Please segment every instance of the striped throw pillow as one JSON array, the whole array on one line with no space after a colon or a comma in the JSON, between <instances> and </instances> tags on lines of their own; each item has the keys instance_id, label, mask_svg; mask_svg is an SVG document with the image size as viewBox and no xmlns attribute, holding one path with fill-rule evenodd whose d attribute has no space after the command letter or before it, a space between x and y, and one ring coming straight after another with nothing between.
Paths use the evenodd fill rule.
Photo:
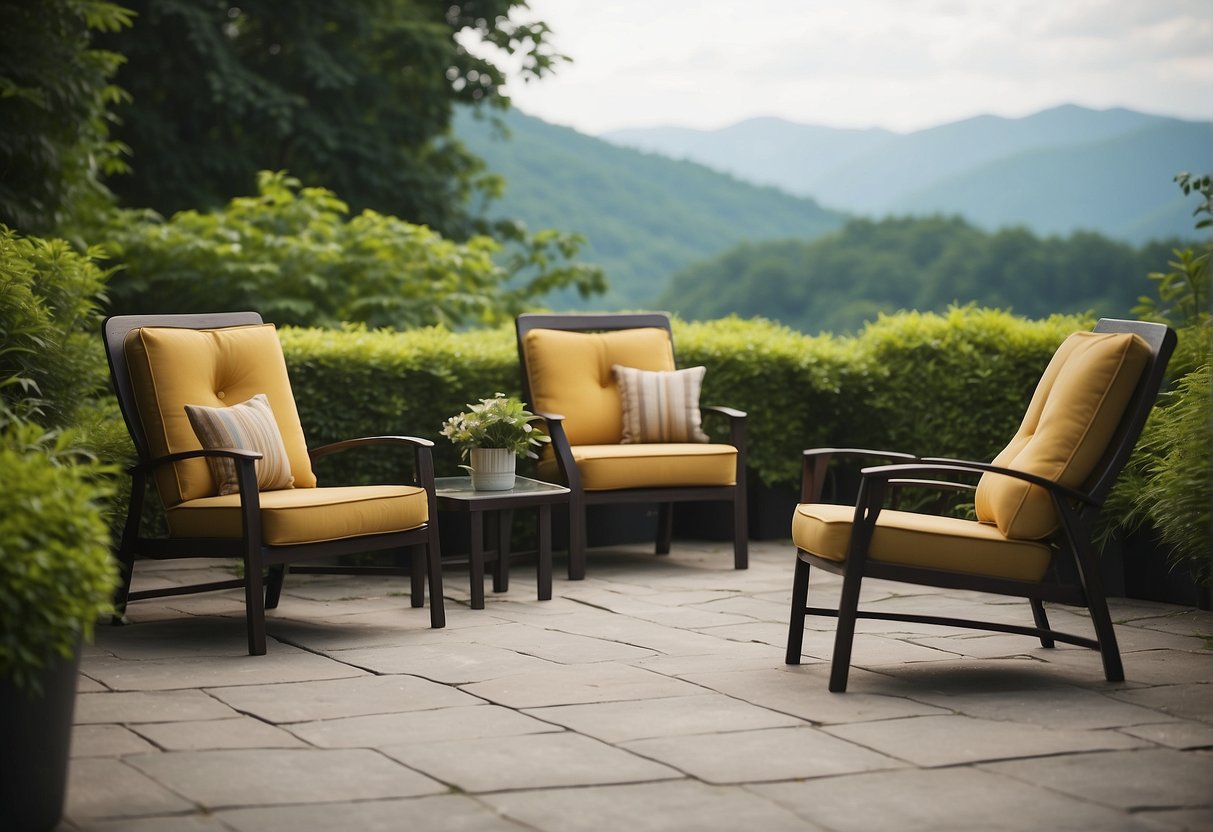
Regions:
<instances>
[{"instance_id":1,"label":"striped throw pillow","mask_svg":"<svg viewBox=\"0 0 1213 832\"><path fill-rule=\"evenodd\" d=\"M197 405L185 405L186 414L201 444L204 449L229 448L262 452L263 457L255 463L259 491L267 491L293 487L293 478L289 461L278 426L265 394L258 394L244 402L227 407L209 407ZM225 458L207 458L220 495L239 493L235 461Z\"/></svg>"},{"instance_id":2,"label":"striped throw pillow","mask_svg":"<svg viewBox=\"0 0 1213 832\"><path fill-rule=\"evenodd\" d=\"M706 369L702 366L673 371L648 371L613 364L612 369L620 394L623 419L622 444L653 443L709 442L709 438L702 430L699 403L701 385Z\"/></svg>"}]
</instances>

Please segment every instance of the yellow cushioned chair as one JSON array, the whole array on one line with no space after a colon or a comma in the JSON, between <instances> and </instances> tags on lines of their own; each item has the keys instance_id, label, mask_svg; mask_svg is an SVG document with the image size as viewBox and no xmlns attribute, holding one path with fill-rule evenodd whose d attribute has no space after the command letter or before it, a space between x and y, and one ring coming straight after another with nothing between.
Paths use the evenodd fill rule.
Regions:
<instances>
[{"instance_id":1,"label":"yellow cushioned chair","mask_svg":"<svg viewBox=\"0 0 1213 832\"><path fill-rule=\"evenodd\" d=\"M1128 458L1156 399L1177 336L1165 325L1104 319L1090 332L1074 333L1061 345L1044 372L1015 437L991 463L917 458L907 454L853 449L805 450L802 501L793 514L792 534L797 550L786 663L800 663L805 614L838 616L829 689L839 693L846 688L856 618L870 618L965 627L1035 636L1047 648L1060 641L1100 650L1106 679L1119 682L1125 677L1090 538L1099 509ZM1029 626L857 609L862 578L867 577L1029 598L1035 626ZM903 485L947 491L973 488L964 477L977 477L974 520L900 511L885 504ZM862 469L857 504L844 506L821 502L830 462L855 456L887 463ZM1044 601L1087 607L1094 626L1094 639L1051 630ZM838 610L806 606L811 565L845 576Z\"/></svg>"},{"instance_id":2,"label":"yellow cushioned chair","mask_svg":"<svg viewBox=\"0 0 1213 832\"><path fill-rule=\"evenodd\" d=\"M129 600L242 586L245 591L248 649L255 656L266 652L265 609L276 607L288 564L362 552L412 549L412 606L424 605L424 575L429 578L431 626L445 626L430 440L406 436L364 437L308 450L276 331L254 312L189 315L110 316L102 326L113 386L137 453L127 520L117 553L123 570L115 601L116 622L124 613ZM370 445L392 445L408 449L412 472L402 484L320 488L311 463L327 454ZM164 589L129 591L136 557L163 559L190 557L240 558L244 567L243 579ZM140 530L145 484L150 475L166 512L168 538L144 537ZM204 447L192 418L217 423L222 437L243 436L249 442L239 447ZM311 566L297 571L401 573L396 567ZM221 493L222 465L234 466L234 493ZM240 409L252 399L264 400L273 418ZM258 475L271 468L278 481L259 491Z\"/></svg>"},{"instance_id":3,"label":"yellow cushioned chair","mask_svg":"<svg viewBox=\"0 0 1213 832\"><path fill-rule=\"evenodd\" d=\"M588 505L616 503L658 504L657 554L669 553L672 534L672 503L688 501L719 501L731 504L735 568L746 569L748 560L745 485L745 413L727 407L698 407L698 378L693 371L682 371L668 389L660 379L674 378L675 364L670 319L665 313L631 314L519 315L516 326L524 396L535 413L544 417L552 442L539 461L540 477L569 486L569 579L584 579L586 564L586 511ZM728 418L729 444L705 442L696 420L700 411ZM616 367L642 371L648 381L637 380L628 402L621 396ZM637 403L638 393L656 388L644 384L657 385L661 408L647 408ZM677 441L652 441L644 435L645 429L679 437Z\"/></svg>"}]
</instances>

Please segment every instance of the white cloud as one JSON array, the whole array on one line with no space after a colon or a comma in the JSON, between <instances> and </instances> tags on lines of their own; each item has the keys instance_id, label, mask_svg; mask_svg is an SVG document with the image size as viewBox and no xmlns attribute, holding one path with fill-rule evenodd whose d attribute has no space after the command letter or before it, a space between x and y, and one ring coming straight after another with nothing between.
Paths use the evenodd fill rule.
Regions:
<instances>
[{"instance_id":1,"label":"white cloud","mask_svg":"<svg viewBox=\"0 0 1213 832\"><path fill-rule=\"evenodd\" d=\"M1213 3L1203 0L855 0L844 4L825 0L665 0L530 0L531 15L552 25L554 46L575 59L552 77L508 90L521 110L592 133L623 127L662 125L719 127L753 116L774 115L801 122L845 126L913 129L982 113L1022 115L1067 101L1097 107L1117 106L1203 119L1213 116Z\"/></svg>"}]
</instances>

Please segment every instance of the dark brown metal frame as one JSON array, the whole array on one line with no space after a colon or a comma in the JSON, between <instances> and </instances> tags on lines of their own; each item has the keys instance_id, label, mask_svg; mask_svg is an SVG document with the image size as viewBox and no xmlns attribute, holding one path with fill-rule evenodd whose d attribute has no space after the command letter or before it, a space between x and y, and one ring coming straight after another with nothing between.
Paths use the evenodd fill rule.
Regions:
<instances>
[{"instance_id":1,"label":"dark brown metal frame","mask_svg":"<svg viewBox=\"0 0 1213 832\"><path fill-rule=\"evenodd\" d=\"M251 656L266 653L265 610L277 607L285 574L290 564L351 554L411 548L411 603L414 608L424 606L425 576L429 577L431 627L445 627L437 517L431 449L432 441L410 436L361 437L308 450L312 459L355 448L382 444L413 449L412 482L427 490L430 522L418 528L401 532L286 546L271 546L263 544L255 463L261 454L237 449L196 450L153 459L138 411L124 353L124 341L131 330L147 326L203 329L262 324L262 317L254 312L184 315L137 315L109 317L103 322L103 336L113 387L139 459L128 471L132 479L127 518L116 554L121 567L120 584L115 593L115 623L120 623L128 602L142 599L242 587L245 593L248 646ZM140 536L144 497L149 475L159 466L198 457L227 457L235 462L241 497L242 537L236 538L151 538ZM136 557L155 559L204 557L241 559L245 578L153 590L129 591ZM399 568L371 567L299 567L298 572L353 573L380 572L401 573Z\"/></svg>"},{"instance_id":2,"label":"dark brown metal frame","mask_svg":"<svg viewBox=\"0 0 1213 832\"><path fill-rule=\"evenodd\" d=\"M745 467L746 463L745 413L728 407L702 406L702 412L724 416L729 422L729 443L737 449L735 485L628 489L585 491L563 424L564 416L560 414L537 413L544 418L564 484L570 488L569 511L569 553L568 576L571 581L585 578L587 545L586 524L586 506L601 504L658 504L657 554L668 554L671 546L673 523L672 507L675 502L727 501L732 507L734 560L735 569L745 569L748 565L748 540ZM602 332L641 328L657 328L666 330L674 344L669 316L664 313L641 313L637 314L521 314L515 321L524 400L532 402L524 343L525 334L536 328L578 332Z\"/></svg>"},{"instance_id":3,"label":"dark brown metal frame","mask_svg":"<svg viewBox=\"0 0 1213 832\"><path fill-rule=\"evenodd\" d=\"M1142 337L1150 346L1152 358L1101 461L1081 489L1068 488L1038 476L982 463L858 449L817 449L804 451L801 503L821 503L828 465L836 458L864 457L890 463L862 469L847 557L841 564L798 549L794 578L785 663L800 664L805 614L838 617L828 690L839 693L846 690L856 620L861 618L902 621L1011 633L1035 637L1048 649L1057 641L1099 650L1107 681L1124 681L1124 672L1100 576L1097 554L1091 543L1094 523L1106 497L1130 455L1157 396L1177 335L1163 324L1101 319L1094 328L1094 332L1132 332ZM902 484L943 489L972 488L972 484L944 479L978 476L989 471L1038 485L1050 492L1061 523L1052 540L1056 551L1050 573L1043 582L1018 581L873 561L868 558L868 549L885 499ZM1035 627L926 615L858 610L861 581L866 577L939 587L971 590L1029 599ZM1045 611L1045 601L1088 608L1095 629L1094 639L1052 630ZM844 577L838 610L806 606L811 565ZM1058 562L1067 556L1073 566L1074 579Z\"/></svg>"}]
</instances>

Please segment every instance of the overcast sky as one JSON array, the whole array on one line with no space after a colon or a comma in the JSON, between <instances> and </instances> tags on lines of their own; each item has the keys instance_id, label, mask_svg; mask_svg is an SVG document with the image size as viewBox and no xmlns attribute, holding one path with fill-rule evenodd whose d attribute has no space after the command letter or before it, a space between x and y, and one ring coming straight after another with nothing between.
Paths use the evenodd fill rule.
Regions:
<instances>
[{"instance_id":1,"label":"overcast sky","mask_svg":"<svg viewBox=\"0 0 1213 832\"><path fill-rule=\"evenodd\" d=\"M795 122L841 127L879 127L907 131L986 113L1016 117L1068 102L1100 109L1121 106L1150 113L1213 120L1213 0L731 0L530 0L531 11L514 15L547 21L555 47L575 60L541 81L508 86L516 107L529 114L591 134L619 128L673 125L711 129L758 116L778 116Z\"/></svg>"}]
</instances>

